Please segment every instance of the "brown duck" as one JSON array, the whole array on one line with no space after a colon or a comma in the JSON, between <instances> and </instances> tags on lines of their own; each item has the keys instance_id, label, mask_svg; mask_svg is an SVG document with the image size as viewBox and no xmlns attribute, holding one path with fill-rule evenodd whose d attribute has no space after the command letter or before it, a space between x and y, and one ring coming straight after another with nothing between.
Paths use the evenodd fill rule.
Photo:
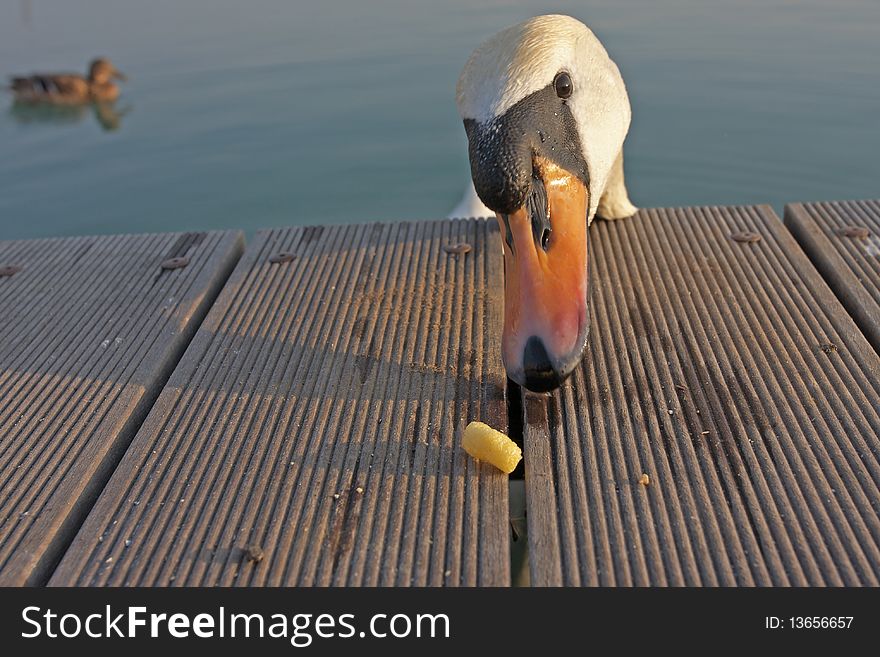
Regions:
<instances>
[{"instance_id":1,"label":"brown duck","mask_svg":"<svg viewBox=\"0 0 880 657\"><path fill-rule=\"evenodd\" d=\"M81 104L96 101L114 101L119 95L119 88L113 80L126 80L125 76L115 68L107 58L98 58L91 63L87 77L75 74L36 74L28 76L12 78L10 88L17 102L65 104Z\"/></svg>"}]
</instances>

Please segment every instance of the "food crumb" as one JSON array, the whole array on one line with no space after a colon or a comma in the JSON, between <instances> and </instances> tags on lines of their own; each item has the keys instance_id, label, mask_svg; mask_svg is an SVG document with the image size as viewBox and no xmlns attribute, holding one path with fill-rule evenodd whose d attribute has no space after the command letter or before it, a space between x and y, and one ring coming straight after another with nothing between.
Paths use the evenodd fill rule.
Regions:
<instances>
[{"instance_id":1,"label":"food crumb","mask_svg":"<svg viewBox=\"0 0 880 657\"><path fill-rule=\"evenodd\" d=\"M650 485L650 478L648 474L647 473L643 473L640 478L639 477L638 483L646 487Z\"/></svg>"},{"instance_id":2,"label":"food crumb","mask_svg":"<svg viewBox=\"0 0 880 657\"><path fill-rule=\"evenodd\" d=\"M364 492L364 488L360 486L359 485L356 489L356 491L358 494L362 494Z\"/></svg>"},{"instance_id":3,"label":"food crumb","mask_svg":"<svg viewBox=\"0 0 880 657\"><path fill-rule=\"evenodd\" d=\"M506 474L512 473L522 458L522 452L520 447L506 435L481 422L472 422L467 425L462 438L462 446L469 455L476 459L488 462Z\"/></svg>"},{"instance_id":4,"label":"food crumb","mask_svg":"<svg viewBox=\"0 0 880 657\"><path fill-rule=\"evenodd\" d=\"M251 545L246 548L245 552L245 556L248 561L255 563L259 563L263 560L264 556L262 549L256 545Z\"/></svg>"}]
</instances>

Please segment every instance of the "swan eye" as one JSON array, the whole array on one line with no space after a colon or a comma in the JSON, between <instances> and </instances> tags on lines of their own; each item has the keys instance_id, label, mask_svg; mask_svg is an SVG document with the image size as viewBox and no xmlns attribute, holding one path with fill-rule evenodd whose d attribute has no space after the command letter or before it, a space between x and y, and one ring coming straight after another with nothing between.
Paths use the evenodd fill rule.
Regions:
<instances>
[{"instance_id":1,"label":"swan eye","mask_svg":"<svg viewBox=\"0 0 880 657\"><path fill-rule=\"evenodd\" d=\"M573 89L572 81L569 74L563 71L557 74L554 80L554 86L557 96L563 99L567 99L572 95Z\"/></svg>"}]
</instances>

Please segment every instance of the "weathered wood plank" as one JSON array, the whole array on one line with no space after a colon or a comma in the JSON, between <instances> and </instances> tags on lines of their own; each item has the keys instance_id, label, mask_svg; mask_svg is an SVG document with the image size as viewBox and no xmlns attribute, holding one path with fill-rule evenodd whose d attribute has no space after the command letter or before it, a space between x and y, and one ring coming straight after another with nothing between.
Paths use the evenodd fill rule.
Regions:
<instances>
[{"instance_id":1,"label":"weathered wood plank","mask_svg":"<svg viewBox=\"0 0 880 657\"><path fill-rule=\"evenodd\" d=\"M132 235L0 242L0 585L43 584L99 494L243 249L241 233L188 233L184 234ZM162 270L161 263L172 257L189 257L188 267Z\"/></svg>"},{"instance_id":2,"label":"weathered wood plank","mask_svg":"<svg viewBox=\"0 0 880 657\"><path fill-rule=\"evenodd\" d=\"M804 250L877 351L880 352L880 201L822 202L818 203L790 204L785 207L784 221Z\"/></svg>"},{"instance_id":3,"label":"weathered wood plank","mask_svg":"<svg viewBox=\"0 0 880 657\"><path fill-rule=\"evenodd\" d=\"M592 321L589 353L571 383L550 397L525 399L525 448L532 583L540 585L877 585L880 577L880 360L771 209L746 207L646 210L633 219L594 225ZM734 242L732 233L755 232L761 241ZM649 486L638 484L643 472L649 476Z\"/></svg>"},{"instance_id":4,"label":"weathered wood plank","mask_svg":"<svg viewBox=\"0 0 880 657\"><path fill-rule=\"evenodd\" d=\"M460 449L460 434L468 421L478 419L506 428L503 372L498 339L502 298L502 266L496 223L472 220L263 231L252 243L50 582L59 585L501 585L509 583L507 478L488 466L479 466ZM462 241L473 246L468 254L448 254L442 246ZM292 255L285 263L270 262L279 252ZM263 560L249 560L250 547L258 548Z\"/></svg>"}]
</instances>

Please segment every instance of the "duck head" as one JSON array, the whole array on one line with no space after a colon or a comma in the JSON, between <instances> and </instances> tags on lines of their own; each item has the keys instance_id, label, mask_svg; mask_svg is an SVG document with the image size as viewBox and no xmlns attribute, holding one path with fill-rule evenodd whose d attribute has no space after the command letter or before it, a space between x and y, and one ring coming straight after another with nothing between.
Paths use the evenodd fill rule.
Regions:
<instances>
[{"instance_id":1,"label":"duck head","mask_svg":"<svg viewBox=\"0 0 880 657\"><path fill-rule=\"evenodd\" d=\"M127 79L108 59L103 57L95 59L91 62L89 70L89 82L96 85L102 85L111 84L113 79L124 81Z\"/></svg>"},{"instance_id":2,"label":"duck head","mask_svg":"<svg viewBox=\"0 0 880 657\"><path fill-rule=\"evenodd\" d=\"M579 21L567 16L539 16L500 32L478 47L465 65L457 84L457 104L468 137L471 174L476 192L485 205L496 213L502 238L505 270L505 294L502 357L509 378L533 391L551 391L570 375L582 358L586 348L589 325L589 264L588 229L630 123L630 106L619 71L593 33Z\"/></svg>"}]
</instances>

